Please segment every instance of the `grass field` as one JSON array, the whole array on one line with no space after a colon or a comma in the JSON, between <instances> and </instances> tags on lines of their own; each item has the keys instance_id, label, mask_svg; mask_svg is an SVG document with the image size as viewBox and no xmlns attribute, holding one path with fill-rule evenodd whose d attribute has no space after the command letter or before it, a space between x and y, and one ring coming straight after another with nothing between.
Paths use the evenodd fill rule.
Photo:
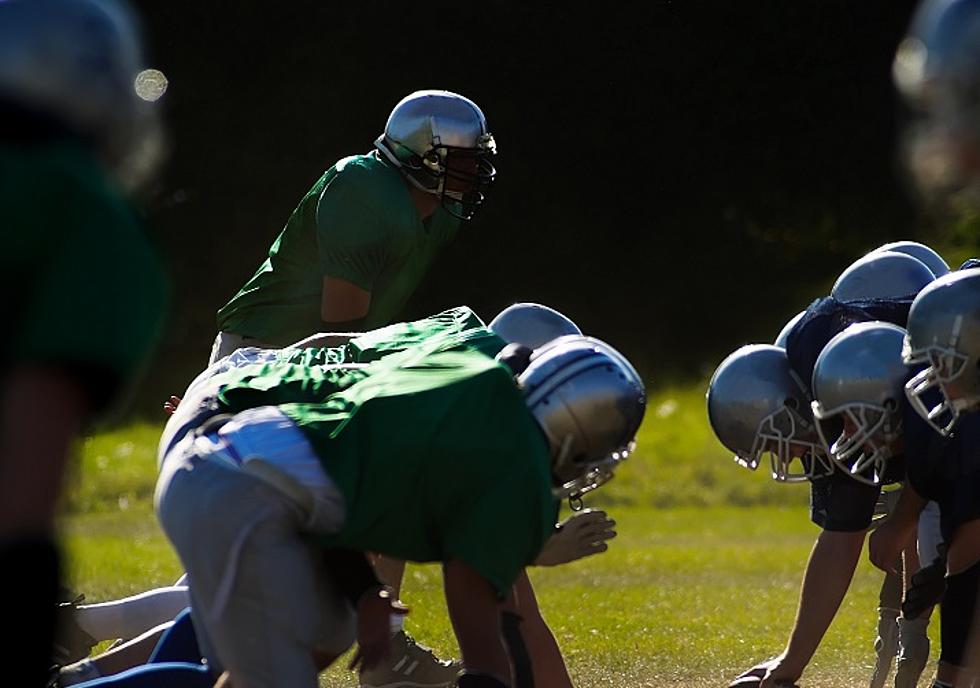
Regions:
<instances>
[{"instance_id":1,"label":"grass field","mask_svg":"<svg viewBox=\"0 0 980 688\"><path fill-rule=\"evenodd\" d=\"M576 686L722 686L741 669L780 650L793 619L802 570L817 530L807 521L807 488L779 484L735 466L725 451L714 442L704 420L701 388L663 390L652 399L637 451L613 482L588 503L607 508L619 522L619 536L608 553L561 568L533 570L532 575L542 608L564 651ZM154 522L151 505L158 426L144 423L87 439L66 502L64 528L73 584L91 600L107 599L174 582L180 565ZM851 686L866 684L872 664L876 598L881 576L863 559L842 609L801 684L808 686ZM441 597L441 577L436 566L410 566L404 596L413 610L408 623L412 633L447 657L456 653ZM325 675L323 686L355 686L353 677L338 668ZM934 656L938 647L933 623Z\"/></svg>"}]
</instances>

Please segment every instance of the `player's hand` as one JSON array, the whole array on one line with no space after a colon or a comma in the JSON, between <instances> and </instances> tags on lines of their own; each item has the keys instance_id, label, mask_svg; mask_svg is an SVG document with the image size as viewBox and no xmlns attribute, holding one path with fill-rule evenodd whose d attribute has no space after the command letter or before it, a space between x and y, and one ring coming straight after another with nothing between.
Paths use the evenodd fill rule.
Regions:
<instances>
[{"instance_id":1,"label":"player's hand","mask_svg":"<svg viewBox=\"0 0 980 688\"><path fill-rule=\"evenodd\" d=\"M942 601L946 587L946 561L942 558L937 558L933 563L922 568L911 577L911 581L902 604L902 613L905 618L912 619L919 617L928 609Z\"/></svg>"},{"instance_id":2,"label":"player's hand","mask_svg":"<svg viewBox=\"0 0 980 688\"><path fill-rule=\"evenodd\" d=\"M409 608L401 603L395 596L393 590L387 586L380 586L367 590L360 598L357 605L357 634L358 648L349 665L350 670L363 670L371 669L386 658L390 652L391 638L391 615L403 616L409 613Z\"/></svg>"},{"instance_id":3,"label":"player's hand","mask_svg":"<svg viewBox=\"0 0 980 688\"><path fill-rule=\"evenodd\" d=\"M573 514L556 526L556 530L545 544L534 564L540 566L554 566L578 560L584 557L603 552L609 548L606 542L616 536L615 523L604 510L587 509Z\"/></svg>"},{"instance_id":4,"label":"player's hand","mask_svg":"<svg viewBox=\"0 0 980 688\"><path fill-rule=\"evenodd\" d=\"M900 561L900 555L906 544L907 538L903 537L903 533L896 527L894 521L887 521L870 534L868 548L870 561L875 566L885 572L900 575L897 565Z\"/></svg>"},{"instance_id":5,"label":"player's hand","mask_svg":"<svg viewBox=\"0 0 980 688\"><path fill-rule=\"evenodd\" d=\"M181 398L175 395L171 395L167 401L163 404L163 408L164 412L168 415L172 415L177 409L181 402Z\"/></svg>"},{"instance_id":6,"label":"player's hand","mask_svg":"<svg viewBox=\"0 0 980 688\"><path fill-rule=\"evenodd\" d=\"M756 665L740 675L730 684L728 688L795 688L795 683L802 672L787 666L784 661L784 655L779 655Z\"/></svg>"}]
</instances>

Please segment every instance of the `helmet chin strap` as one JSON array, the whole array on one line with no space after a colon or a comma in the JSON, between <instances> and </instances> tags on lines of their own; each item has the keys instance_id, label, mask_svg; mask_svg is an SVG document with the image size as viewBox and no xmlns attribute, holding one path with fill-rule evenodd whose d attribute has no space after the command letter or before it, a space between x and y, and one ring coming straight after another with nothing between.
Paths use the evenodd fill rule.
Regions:
<instances>
[{"instance_id":1,"label":"helmet chin strap","mask_svg":"<svg viewBox=\"0 0 980 688\"><path fill-rule=\"evenodd\" d=\"M562 440L557 454L554 461L554 469L556 474L561 474L568 465L571 454L571 448L575 438L570 434L566 434Z\"/></svg>"}]
</instances>

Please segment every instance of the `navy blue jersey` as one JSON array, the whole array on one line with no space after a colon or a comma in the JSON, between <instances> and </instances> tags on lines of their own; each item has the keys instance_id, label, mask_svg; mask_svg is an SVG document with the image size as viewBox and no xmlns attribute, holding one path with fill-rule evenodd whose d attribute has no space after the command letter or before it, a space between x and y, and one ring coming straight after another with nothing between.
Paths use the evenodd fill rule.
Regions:
<instances>
[{"instance_id":1,"label":"navy blue jersey","mask_svg":"<svg viewBox=\"0 0 980 688\"><path fill-rule=\"evenodd\" d=\"M829 340L853 324L872 321L884 321L904 327L907 323L908 315L914 295L892 299L873 299L843 302L829 296L814 301L788 335L786 350L791 368L809 388L817 358ZM828 531L852 532L865 530L870 526L881 487L863 483L850 477L843 470L836 470L829 475L811 481L810 509L811 522ZM898 456L890 458L883 484L901 482L904 478L904 457Z\"/></svg>"},{"instance_id":2,"label":"navy blue jersey","mask_svg":"<svg viewBox=\"0 0 980 688\"><path fill-rule=\"evenodd\" d=\"M805 313L788 334L786 350L791 368L809 388L817 359L824 347L832 338L852 324L873 321L883 321L903 327L907 325L908 315L914 295L891 299L873 299L843 302L829 296L817 300L810 304Z\"/></svg>"},{"instance_id":3,"label":"navy blue jersey","mask_svg":"<svg viewBox=\"0 0 980 688\"><path fill-rule=\"evenodd\" d=\"M940 506L942 535L948 543L958 527L964 523L980 518L980 413L965 414L959 420L952 435L945 438L927 425L915 411L909 408L905 415L904 426L908 479L915 491L923 497L937 502Z\"/></svg>"}]
</instances>

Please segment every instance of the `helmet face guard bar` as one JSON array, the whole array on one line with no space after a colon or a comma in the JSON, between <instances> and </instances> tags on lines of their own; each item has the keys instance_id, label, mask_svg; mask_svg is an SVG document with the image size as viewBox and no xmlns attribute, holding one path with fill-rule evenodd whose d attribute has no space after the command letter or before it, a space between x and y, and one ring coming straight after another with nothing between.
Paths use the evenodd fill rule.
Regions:
<instances>
[{"instance_id":1,"label":"helmet face guard bar","mask_svg":"<svg viewBox=\"0 0 980 688\"><path fill-rule=\"evenodd\" d=\"M553 493L556 499L568 499L570 506L573 510L579 510L583 507L581 501L583 496L609 482L614 476L614 470L619 464L627 459L635 447L635 442L631 442L628 446L619 451L612 453L600 461L592 465L579 476L566 482L559 487L554 488Z\"/></svg>"},{"instance_id":2,"label":"helmet face guard bar","mask_svg":"<svg viewBox=\"0 0 980 688\"><path fill-rule=\"evenodd\" d=\"M490 159L496 154L496 145L492 135L488 133L481 136L475 147L468 147L444 145L437 140L433 140L432 147L422 156L403 145L390 140L383 134L375 140L375 146L407 176L415 186L439 197L441 206L456 218L470 220L485 199L486 192L496 176L496 171Z\"/></svg>"},{"instance_id":3,"label":"helmet face guard bar","mask_svg":"<svg viewBox=\"0 0 980 688\"><path fill-rule=\"evenodd\" d=\"M889 445L898 438L901 432L901 417L892 420L893 411L880 406L864 403L846 404L833 410L824 410L819 401L813 401L813 408L817 431L824 446L828 448L830 458L853 479L871 485L879 485L883 480L888 459L893 454ZM843 416L855 430L848 434L847 423L836 439L831 440L830 422L839 416Z\"/></svg>"},{"instance_id":4,"label":"helmet face guard bar","mask_svg":"<svg viewBox=\"0 0 980 688\"><path fill-rule=\"evenodd\" d=\"M950 384L955 382L966 370L970 358L952 348L932 346L924 350L911 351L906 340L906 347L903 351L903 359L906 365L926 364L925 368L911 378L905 385L905 394L911 405L927 424L943 436L949 436L963 411L974 408L980 400L975 397L959 397L950 394ZM940 401L933 405L926 400L927 396Z\"/></svg>"},{"instance_id":5,"label":"helmet face guard bar","mask_svg":"<svg viewBox=\"0 0 980 688\"><path fill-rule=\"evenodd\" d=\"M748 454L736 454L735 461L741 466L755 470L761 462L763 454L769 454L773 480L780 482L802 482L830 474L834 469L822 446L805 436L813 434L814 427L796 411L788 407L783 407L766 417L760 422L753 445ZM799 459L800 469L794 469L794 459Z\"/></svg>"}]
</instances>

